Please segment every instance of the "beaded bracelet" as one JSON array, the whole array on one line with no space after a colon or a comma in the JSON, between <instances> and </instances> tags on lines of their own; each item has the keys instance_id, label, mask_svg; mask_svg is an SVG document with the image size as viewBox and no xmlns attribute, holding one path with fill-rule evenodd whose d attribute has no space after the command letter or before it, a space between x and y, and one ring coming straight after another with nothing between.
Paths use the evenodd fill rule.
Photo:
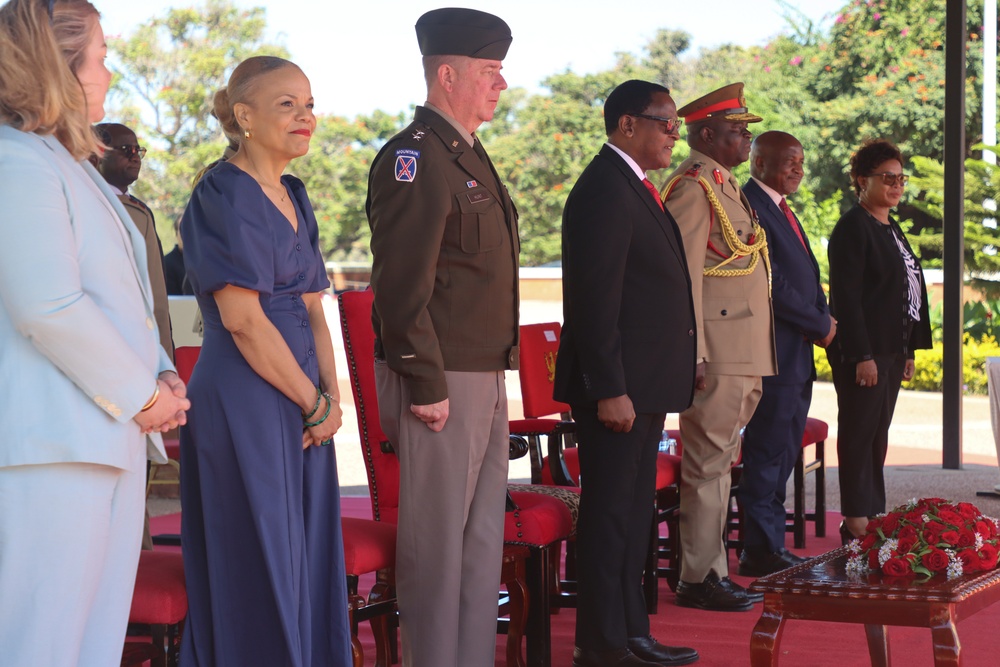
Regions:
<instances>
[{"instance_id":1,"label":"beaded bracelet","mask_svg":"<svg viewBox=\"0 0 1000 667\"><path fill-rule=\"evenodd\" d=\"M316 401L312 411L307 414L302 412L302 417L304 422L307 421L313 417L319 409L323 393L318 386L316 389L317 390Z\"/></svg>"},{"instance_id":2,"label":"beaded bracelet","mask_svg":"<svg viewBox=\"0 0 1000 667\"><path fill-rule=\"evenodd\" d=\"M327 393L324 392L320 394L327 399L327 405L326 410L322 417L314 422L304 421L304 425L307 429L322 424L329 416L331 412L332 406L332 400Z\"/></svg>"}]
</instances>

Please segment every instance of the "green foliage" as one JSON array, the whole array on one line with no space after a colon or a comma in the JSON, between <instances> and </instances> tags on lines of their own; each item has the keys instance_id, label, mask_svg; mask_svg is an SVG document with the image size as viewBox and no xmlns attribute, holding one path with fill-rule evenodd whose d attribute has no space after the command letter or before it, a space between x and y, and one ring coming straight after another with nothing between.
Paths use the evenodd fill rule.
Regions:
<instances>
[{"instance_id":1,"label":"green foliage","mask_svg":"<svg viewBox=\"0 0 1000 667\"><path fill-rule=\"evenodd\" d=\"M963 342L963 378L965 394L984 395L988 394L987 385L986 362L988 357L1000 357L1000 346L993 335L984 335L977 337L966 333ZM902 384L902 388L920 391L939 392L942 388L943 343L936 339L931 350L915 350L915 374L911 380ZM832 381L832 373L824 350L814 346L814 356L817 372L817 379L821 381Z\"/></svg>"},{"instance_id":2,"label":"green foliage","mask_svg":"<svg viewBox=\"0 0 1000 667\"><path fill-rule=\"evenodd\" d=\"M1000 338L1000 300L991 299L986 301L964 302L963 307L963 331L974 339L979 340L985 337ZM930 318L933 340L942 341L943 301L930 309Z\"/></svg>"},{"instance_id":3,"label":"green foliage","mask_svg":"<svg viewBox=\"0 0 1000 667\"><path fill-rule=\"evenodd\" d=\"M140 140L149 150L143 162L143 171L133 190L156 212L160 235L165 241L173 237L173 223L181 214L188 201L193 177L201 167L221 156L225 143L216 121L210 115L213 96L239 62L252 55L288 56L285 48L264 41L265 13L263 8L241 9L226 0L208 0L203 7L173 9L140 25L128 37L108 37L109 50L113 55L111 66L115 76L110 101L114 112L107 117L133 127Z\"/></svg>"},{"instance_id":4,"label":"green foliage","mask_svg":"<svg viewBox=\"0 0 1000 667\"><path fill-rule=\"evenodd\" d=\"M637 53L617 53L614 67L594 73L559 72L542 81L548 92L536 94L514 87L503 94L494 120L478 130L520 212L523 265L535 265L560 259L561 210L570 189L605 139L602 110L607 93L627 78L643 78L668 85L678 106L732 81L745 81L749 107L765 119L751 128L756 134L773 128L793 132L805 147L807 175L792 201L826 277L826 240L841 211L854 202L846 174L849 157L865 137L884 136L901 145L914 178L900 211L919 255L928 267L941 262L941 234L944 74L944 4L936 0L846 0L830 26L810 22L791 0L781 1L787 29L765 47L727 44L690 54L691 36L685 32L661 27ZM155 209L165 242L172 238L171 225L187 203L193 174L220 155L224 142L210 111L211 98L240 60L257 53L288 55L282 46L264 41L266 18L263 8L241 9L231 0L207 0L202 7L169 10L137 27L130 36L110 39L114 76L110 118L132 126L150 151L135 192ZM289 167L307 183L319 219L324 253L340 261L364 261L370 257L364 208L368 168L378 146L407 123L409 114L374 113L356 118L320 117L310 153ZM1000 270L998 230L982 223L989 215L982 202L1000 191L1000 173L984 161L967 160L966 264L974 280L982 282ZM970 147L981 139L982 5L968 4L967 133ZM683 139L674 150L675 165L689 153ZM749 177L745 163L733 171L741 182ZM1000 295L1000 286L986 282L986 293ZM664 180L664 173L650 175L654 183Z\"/></svg>"}]
</instances>

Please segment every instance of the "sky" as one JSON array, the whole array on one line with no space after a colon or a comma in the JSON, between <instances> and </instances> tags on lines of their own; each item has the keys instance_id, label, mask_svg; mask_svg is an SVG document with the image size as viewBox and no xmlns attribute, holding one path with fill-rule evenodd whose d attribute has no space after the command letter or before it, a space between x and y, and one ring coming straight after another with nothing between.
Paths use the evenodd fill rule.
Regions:
<instances>
[{"instance_id":1,"label":"sky","mask_svg":"<svg viewBox=\"0 0 1000 667\"><path fill-rule=\"evenodd\" d=\"M311 81L317 112L351 117L379 109L393 114L424 102L425 90L413 24L423 12L443 6L466 6L497 14L511 26L513 42L503 67L509 85L538 90L542 78L569 69L580 74L602 71L614 66L617 51L639 54L658 28L680 29L692 34L692 50L724 44L763 45L786 28L780 0L696 0L689 2L673 0L657 3L616 3L605 0L509 0L504 3L469 0L298 0L235 0L239 7L265 7L269 39L283 44ZM171 6L190 6L195 0L93 0L101 14L105 34L128 36L137 25L163 13ZM792 3L811 20L829 25L829 20L848 0L799 0Z\"/></svg>"}]
</instances>

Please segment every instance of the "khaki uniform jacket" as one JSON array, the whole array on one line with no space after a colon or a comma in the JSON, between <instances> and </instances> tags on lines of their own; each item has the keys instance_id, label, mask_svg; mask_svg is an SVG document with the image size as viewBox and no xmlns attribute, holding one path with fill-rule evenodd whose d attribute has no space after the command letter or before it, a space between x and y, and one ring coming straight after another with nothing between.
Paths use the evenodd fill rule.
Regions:
<instances>
[{"instance_id":1,"label":"khaki uniform jacket","mask_svg":"<svg viewBox=\"0 0 1000 667\"><path fill-rule=\"evenodd\" d=\"M169 313L169 305L163 266L163 259L162 247L155 228L155 219L150 209L140 200L128 194L118 195L118 197L145 240L147 255L148 270L154 303L154 315L159 331L160 343L170 358L174 359L174 351Z\"/></svg>"},{"instance_id":2,"label":"khaki uniform jacket","mask_svg":"<svg viewBox=\"0 0 1000 667\"><path fill-rule=\"evenodd\" d=\"M376 354L407 382L415 404L424 405L441 401L448 397L444 371L498 371L518 367L518 242L516 209L492 166L486 164L447 119L429 109L417 106L414 121L382 148L371 167L366 209L372 233L373 270L371 282L374 293L373 324L376 336Z\"/></svg>"},{"instance_id":3,"label":"khaki uniform jacket","mask_svg":"<svg viewBox=\"0 0 1000 667\"><path fill-rule=\"evenodd\" d=\"M731 176L720 184L716 182L715 169L722 175L727 171L720 163L693 149L690 156L667 178L667 185L680 176L672 188L664 187L664 204L676 221L682 236L691 279L697 329L698 358L706 360L706 372L721 375L769 376L777 373L774 339L773 312L770 298L768 271L762 258L749 276L704 276L704 269L719 265L731 252L721 233L719 221L698 178L703 178L708 182L741 240L748 244L753 233L752 220L755 216L737 181ZM750 264L750 258L742 257L727 264L725 268L744 269Z\"/></svg>"}]
</instances>

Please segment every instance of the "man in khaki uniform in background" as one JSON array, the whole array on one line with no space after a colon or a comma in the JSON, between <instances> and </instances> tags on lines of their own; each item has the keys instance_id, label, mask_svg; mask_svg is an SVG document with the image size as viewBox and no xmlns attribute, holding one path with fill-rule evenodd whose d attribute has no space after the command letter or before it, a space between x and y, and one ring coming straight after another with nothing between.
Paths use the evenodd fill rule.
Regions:
<instances>
[{"instance_id":1,"label":"man in khaki uniform in background","mask_svg":"<svg viewBox=\"0 0 1000 667\"><path fill-rule=\"evenodd\" d=\"M116 194L145 240L149 276L154 302L154 315L159 331L161 344L172 360L174 353L169 315L169 306L164 275L162 246L156 231L153 213L146 204L128 193L128 188L138 179L145 150L139 146L135 133L126 126L115 123L106 123L95 126L102 140L109 148L95 165Z\"/></svg>"},{"instance_id":2,"label":"man in khaki uniform in background","mask_svg":"<svg viewBox=\"0 0 1000 667\"><path fill-rule=\"evenodd\" d=\"M748 423L762 394L761 376L776 374L768 258L765 235L731 170L749 158L751 135L746 126L762 119L746 110L742 83L734 83L704 96L677 110L688 125L687 139L692 153L669 177L662 191L665 205L677 222L683 241L691 278L698 337L696 390L692 407L680 414L683 449L680 506L681 574L676 598L679 605L718 611L747 611L759 598L729 579L724 534L730 490L730 468L738 460L741 429Z\"/></svg>"}]
</instances>

